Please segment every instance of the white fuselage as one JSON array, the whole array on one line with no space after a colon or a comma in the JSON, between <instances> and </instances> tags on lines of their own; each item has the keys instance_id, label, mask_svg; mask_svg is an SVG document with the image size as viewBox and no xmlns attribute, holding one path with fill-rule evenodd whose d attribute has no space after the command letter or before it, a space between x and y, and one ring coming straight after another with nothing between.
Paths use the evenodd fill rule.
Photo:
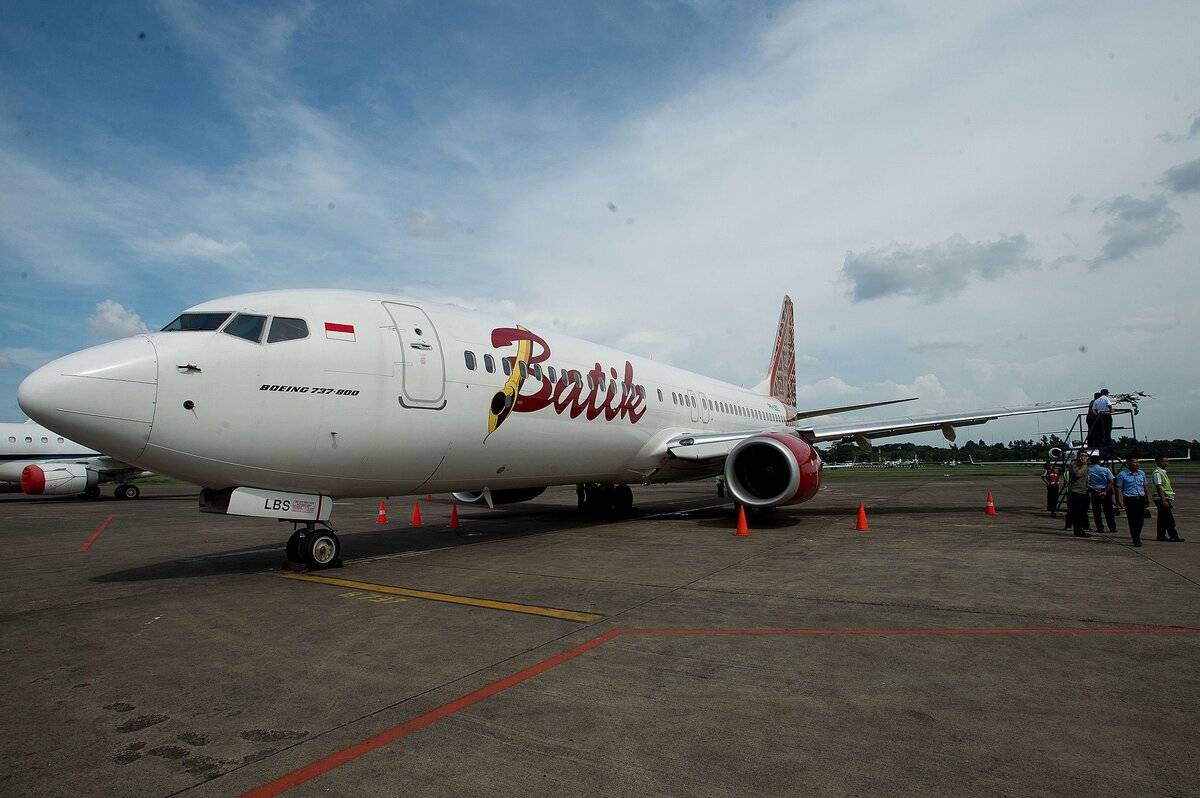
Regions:
<instances>
[{"instance_id":1,"label":"white fuselage","mask_svg":"<svg viewBox=\"0 0 1200 798\"><path fill-rule=\"evenodd\" d=\"M614 483L690 479L720 472L720 464L679 463L662 468L665 441L682 433L785 428L788 409L775 399L726 383L540 328L524 332L511 320L491 320L473 311L366 292L292 290L244 295L203 303L188 312L230 312L299 319L307 325L306 337L275 342L245 340L223 331L150 333L64 357L22 385L21 401L52 417L54 426L137 466L211 488L245 486L340 496L366 496L529 487L586 482ZM489 435L489 407L510 378L501 365L521 356L520 340L527 340L527 371L516 406Z\"/></svg>"},{"instance_id":2,"label":"white fuselage","mask_svg":"<svg viewBox=\"0 0 1200 798\"><path fill-rule=\"evenodd\" d=\"M98 453L59 434L33 422L19 423L0 423L0 482L18 484L23 469L30 464L52 462L75 462L97 457Z\"/></svg>"}]
</instances>

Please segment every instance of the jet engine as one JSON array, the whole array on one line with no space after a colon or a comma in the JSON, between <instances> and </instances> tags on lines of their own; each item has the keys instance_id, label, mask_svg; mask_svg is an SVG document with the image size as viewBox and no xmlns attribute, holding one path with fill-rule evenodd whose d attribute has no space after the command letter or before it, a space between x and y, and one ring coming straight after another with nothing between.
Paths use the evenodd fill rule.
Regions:
<instances>
[{"instance_id":1,"label":"jet engine","mask_svg":"<svg viewBox=\"0 0 1200 798\"><path fill-rule=\"evenodd\" d=\"M23 493L33 495L72 495L79 494L98 483L98 474L83 465L74 463L61 464L49 463L27 465L22 471L20 478L20 488Z\"/></svg>"},{"instance_id":2,"label":"jet engine","mask_svg":"<svg viewBox=\"0 0 1200 798\"><path fill-rule=\"evenodd\" d=\"M492 503L496 505L516 503L531 500L535 498L545 491L545 487L535 487L533 488L526 488L504 489L491 491ZM456 492L451 495L459 502L465 504L477 504L486 503L482 492Z\"/></svg>"},{"instance_id":3,"label":"jet engine","mask_svg":"<svg viewBox=\"0 0 1200 798\"><path fill-rule=\"evenodd\" d=\"M816 494L820 486L822 462L816 450L807 443L793 436L780 433L765 433L745 439L732 449L725 462L725 481L732 495L741 503L749 507L772 507L804 502Z\"/></svg>"}]
</instances>

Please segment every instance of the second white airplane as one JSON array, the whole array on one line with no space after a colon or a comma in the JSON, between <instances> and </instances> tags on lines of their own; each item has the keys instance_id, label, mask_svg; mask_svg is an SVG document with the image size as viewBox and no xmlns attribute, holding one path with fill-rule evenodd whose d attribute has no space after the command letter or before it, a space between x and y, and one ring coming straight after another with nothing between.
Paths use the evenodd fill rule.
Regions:
<instances>
[{"instance_id":1,"label":"second white airplane","mask_svg":"<svg viewBox=\"0 0 1200 798\"><path fill-rule=\"evenodd\" d=\"M340 541L328 524L334 498L454 492L460 500L495 504L532 499L549 485L580 484L585 508L626 510L634 503L629 484L693 480L723 473L734 499L753 508L806 502L820 489L822 463L813 445L820 441L853 441L867 449L872 438L939 430L952 441L955 429L1006 416L1086 408L1087 400L850 424L809 425L806 419L893 402L807 410L796 409L792 301L785 299L766 384L758 392L581 340L456 307L355 291L286 290L226 297L191 307L160 331L93 347L54 361L31 374L18 389L18 402L31 419L131 465L202 485L201 511L288 519L301 525L289 540L288 555L323 568L339 561Z\"/></svg>"}]
</instances>

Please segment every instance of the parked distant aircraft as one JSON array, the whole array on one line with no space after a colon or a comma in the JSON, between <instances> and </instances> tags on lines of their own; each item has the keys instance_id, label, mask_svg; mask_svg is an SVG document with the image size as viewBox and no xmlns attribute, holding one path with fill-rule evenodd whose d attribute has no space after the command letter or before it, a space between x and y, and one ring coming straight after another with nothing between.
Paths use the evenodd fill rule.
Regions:
<instances>
[{"instance_id":1,"label":"parked distant aircraft","mask_svg":"<svg viewBox=\"0 0 1200 798\"><path fill-rule=\"evenodd\" d=\"M0 423L0 482L10 489L17 489L29 495L70 495L81 494L89 498L99 498L101 483L118 482L115 493L118 498L135 499L140 495L140 488L126 481L142 474L143 469L125 464L83 446L29 420L24 423Z\"/></svg>"},{"instance_id":2,"label":"parked distant aircraft","mask_svg":"<svg viewBox=\"0 0 1200 798\"><path fill-rule=\"evenodd\" d=\"M196 305L155 333L140 335L70 354L35 371L19 386L18 403L32 418L127 462L201 485L202 511L287 519L303 525L289 540L288 553L321 568L337 562L341 542L328 524L333 498L454 491L459 500L494 504L532 499L548 485L579 484L584 508L629 509L634 501L628 483L673 482L723 474L734 499L753 508L806 502L819 490L822 464L813 443L844 440L869 449L874 438L937 430L953 441L956 429L1008 416L1087 408L1087 400L880 421L811 425L806 418L894 403L889 401L803 411L796 409L792 304L785 298L764 394L550 331L536 330L464 309L375 293L332 290L286 290L227 297Z\"/></svg>"}]
</instances>

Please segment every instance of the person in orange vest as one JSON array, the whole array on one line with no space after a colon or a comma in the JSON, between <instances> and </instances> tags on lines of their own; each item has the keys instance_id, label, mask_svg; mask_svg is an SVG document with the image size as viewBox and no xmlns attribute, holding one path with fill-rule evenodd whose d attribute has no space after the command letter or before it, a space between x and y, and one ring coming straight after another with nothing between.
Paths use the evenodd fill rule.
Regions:
<instances>
[{"instance_id":1,"label":"person in orange vest","mask_svg":"<svg viewBox=\"0 0 1200 798\"><path fill-rule=\"evenodd\" d=\"M1056 513L1059 491L1060 475L1054 468L1050 460L1046 460L1044 464L1041 478L1046 488L1047 494L1047 510L1050 514L1052 518L1056 517Z\"/></svg>"}]
</instances>

